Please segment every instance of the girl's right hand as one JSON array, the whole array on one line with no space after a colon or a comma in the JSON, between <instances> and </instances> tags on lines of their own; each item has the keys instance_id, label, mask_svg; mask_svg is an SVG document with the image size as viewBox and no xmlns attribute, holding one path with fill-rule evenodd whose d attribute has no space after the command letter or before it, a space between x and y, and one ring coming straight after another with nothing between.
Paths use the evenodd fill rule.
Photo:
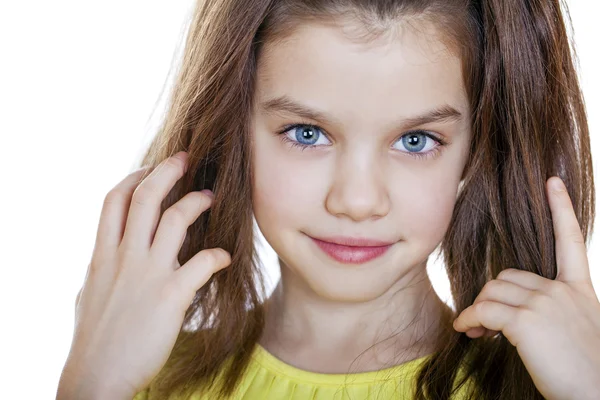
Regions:
<instances>
[{"instance_id":1,"label":"girl's right hand","mask_svg":"<svg viewBox=\"0 0 600 400\"><path fill-rule=\"evenodd\" d=\"M180 331L185 313L199 288L203 286L213 274L231 263L230 253L218 248L201 250L180 268L177 257L186 236L187 229L212 203L211 191L190 192L160 215L161 202L187 169L187 153L180 152L161 163L138 185L145 168L130 174L107 194L101 214L94 250L84 283L77 297L74 335L70 351L59 386L76 398L94 398L110 394L110 398L131 398L146 387L166 363Z\"/></svg>"}]
</instances>

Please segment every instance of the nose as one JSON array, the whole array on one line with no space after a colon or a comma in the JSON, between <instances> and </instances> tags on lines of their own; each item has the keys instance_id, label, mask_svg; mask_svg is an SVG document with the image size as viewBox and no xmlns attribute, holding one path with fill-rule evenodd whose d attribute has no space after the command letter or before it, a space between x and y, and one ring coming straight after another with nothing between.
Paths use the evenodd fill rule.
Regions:
<instances>
[{"instance_id":1,"label":"nose","mask_svg":"<svg viewBox=\"0 0 600 400\"><path fill-rule=\"evenodd\" d=\"M388 214L390 209L390 197L385 183L384 164L377 155L369 155L359 149L354 156L348 155L341 157L338 161L332 182L329 189L326 200L326 209L330 214L341 217L347 217L357 222L380 218Z\"/></svg>"}]
</instances>

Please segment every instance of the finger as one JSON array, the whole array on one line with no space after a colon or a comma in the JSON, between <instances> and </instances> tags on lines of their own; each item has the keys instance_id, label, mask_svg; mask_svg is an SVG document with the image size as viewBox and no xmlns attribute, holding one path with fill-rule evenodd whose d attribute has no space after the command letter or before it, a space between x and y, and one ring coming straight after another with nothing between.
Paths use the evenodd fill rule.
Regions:
<instances>
[{"instance_id":1,"label":"finger","mask_svg":"<svg viewBox=\"0 0 600 400\"><path fill-rule=\"evenodd\" d=\"M493 301L516 307L526 304L533 292L532 291L512 282L497 279L487 282L482 290L473 302L473 305L483 301Z\"/></svg>"},{"instance_id":2,"label":"finger","mask_svg":"<svg viewBox=\"0 0 600 400\"><path fill-rule=\"evenodd\" d=\"M192 301L195 294L210 278L216 272L228 266L231 262L231 257L229 253L223 249L220 248L204 249L196 254L182 266L176 270L172 277L172 283L175 289L178 293L172 293L176 296L182 296L187 305Z\"/></svg>"},{"instance_id":3,"label":"finger","mask_svg":"<svg viewBox=\"0 0 600 400\"><path fill-rule=\"evenodd\" d=\"M166 210L165 211L158 226L154 240L150 250L159 261L166 265L171 266L168 261L176 259L186 236L188 227L205 211L210 207L212 201L212 197L206 193L198 192L189 192L181 199Z\"/></svg>"},{"instance_id":4,"label":"finger","mask_svg":"<svg viewBox=\"0 0 600 400\"><path fill-rule=\"evenodd\" d=\"M508 268L503 270L497 275L496 280L500 280L510 282L520 286L526 289L533 290L542 290L548 284L549 280L532 272L528 271L521 270L513 268Z\"/></svg>"},{"instance_id":5,"label":"finger","mask_svg":"<svg viewBox=\"0 0 600 400\"><path fill-rule=\"evenodd\" d=\"M465 332L466 335L472 339L475 339L482 336L489 337L495 336L501 332L495 331L493 331L489 329L481 328L475 328L469 330Z\"/></svg>"},{"instance_id":6,"label":"finger","mask_svg":"<svg viewBox=\"0 0 600 400\"><path fill-rule=\"evenodd\" d=\"M555 241L557 265L558 273L556 279L565 282L591 282L588 262L587 257L587 251L582 233L574 211L570 197L562 180L556 176L549 178L547 184L549 203L552 215Z\"/></svg>"},{"instance_id":7,"label":"finger","mask_svg":"<svg viewBox=\"0 0 600 400\"><path fill-rule=\"evenodd\" d=\"M150 168L144 167L133 172L125 178L110 191L105 198L100 217L93 254L93 258L97 258L98 254L112 254L116 250L120 243L123 236L127 216L133 192L140 182L142 177Z\"/></svg>"},{"instance_id":8,"label":"finger","mask_svg":"<svg viewBox=\"0 0 600 400\"><path fill-rule=\"evenodd\" d=\"M483 301L474 305L467 307L458 317L453 323L454 329L460 332L465 332L470 329L474 328L483 327L490 330L503 331L510 321L514 319L518 308L504 304L492 301Z\"/></svg>"},{"instance_id":9,"label":"finger","mask_svg":"<svg viewBox=\"0 0 600 400\"><path fill-rule=\"evenodd\" d=\"M481 327L477 328L473 328L466 331L465 334L469 337L473 339L481 337L491 337L495 336L500 332L492 330L491 330Z\"/></svg>"},{"instance_id":10,"label":"finger","mask_svg":"<svg viewBox=\"0 0 600 400\"><path fill-rule=\"evenodd\" d=\"M162 202L175 184L185 173L187 158L187 153L183 152L177 154L162 161L150 174L135 190L133 194L122 242L125 247L132 249L148 249L150 248L158 220L160 217L160 207Z\"/></svg>"},{"instance_id":11,"label":"finger","mask_svg":"<svg viewBox=\"0 0 600 400\"><path fill-rule=\"evenodd\" d=\"M471 338L475 338L480 337L485 335L488 331L486 328L482 327L477 327L479 328L474 328L470 329L465 332L467 336L468 336Z\"/></svg>"}]
</instances>

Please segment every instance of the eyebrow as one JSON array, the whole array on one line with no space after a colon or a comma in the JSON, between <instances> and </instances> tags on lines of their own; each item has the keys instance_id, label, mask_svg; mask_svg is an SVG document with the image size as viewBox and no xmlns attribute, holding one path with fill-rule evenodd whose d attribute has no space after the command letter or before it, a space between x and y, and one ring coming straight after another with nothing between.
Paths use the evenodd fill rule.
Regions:
<instances>
[{"instance_id":1,"label":"eyebrow","mask_svg":"<svg viewBox=\"0 0 600 400\"><path fill-rule=\"evenodd\" d=\"M337 120L328 116L323 112L309 107L300 103L285 95L281 96L261 103L261 109L268 114L283 112L291 113L299 116L303 118L321 121L329 125L340 124ZM448 122L461 121L464 117L457 109L449 105L442 105L419 115L403 119L402 124L402 129L408 129L416 126L434 122Z\"/></svg>"}]
</instances>

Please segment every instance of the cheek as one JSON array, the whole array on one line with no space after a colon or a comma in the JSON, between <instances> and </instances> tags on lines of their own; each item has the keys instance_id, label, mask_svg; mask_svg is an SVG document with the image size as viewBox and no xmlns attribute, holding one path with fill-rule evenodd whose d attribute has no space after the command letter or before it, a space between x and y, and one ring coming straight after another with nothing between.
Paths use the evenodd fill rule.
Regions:
<instances>
[{"instance_id":1,"label":"cheek","mask_svg":"<svg viewBox=\"0 0 600 400\"><path fill-rule=\"evenodd\" d=\"M468 151L469 135L456 140L451 151L446 152L434 167L421 170L421 173L411 175L408 182L404 185L404 192L397 195L402 196L401 221L406 221L406 234L420 241L428 250L433 249L440 243L449 227L456 202L460 181Z\"/></svg>"},{"instance_id":2,"label":"cheek","mask_svg":"<svg viewBox=\"0 0 600 400\"><path fill-rule=\"evenodd\" d=\"M401 199L401 206L399 206L399 220L403 222L401 231L410 240L417 240L429 249L435 248L443 238L449 225L456 199L456 194L459 178L447 173L429 174L426 179L422 176L416 177L417 181L404 187L403 192L397 194ZM412 190L405 190L408 186Z\"/></svg>"},{"instance_id":3,"label":"cheek","mask_svg":"<svg viewBox=\"0 0 600 400\"><path fill-rule=\"evenodd\" d=\"M280 225L292 222L297 223L303 221L318 208L323 189L326 185L323 178L328 175L323 170L324 164L317 162L306 162L306 154L300 154L296 149L288 150L286 143L280 143L278 138L261 139L257 138L253 150L253 173L254 177L253 188L253 209L258 222L271 225Z\"/></svg>"}]
</instances>

